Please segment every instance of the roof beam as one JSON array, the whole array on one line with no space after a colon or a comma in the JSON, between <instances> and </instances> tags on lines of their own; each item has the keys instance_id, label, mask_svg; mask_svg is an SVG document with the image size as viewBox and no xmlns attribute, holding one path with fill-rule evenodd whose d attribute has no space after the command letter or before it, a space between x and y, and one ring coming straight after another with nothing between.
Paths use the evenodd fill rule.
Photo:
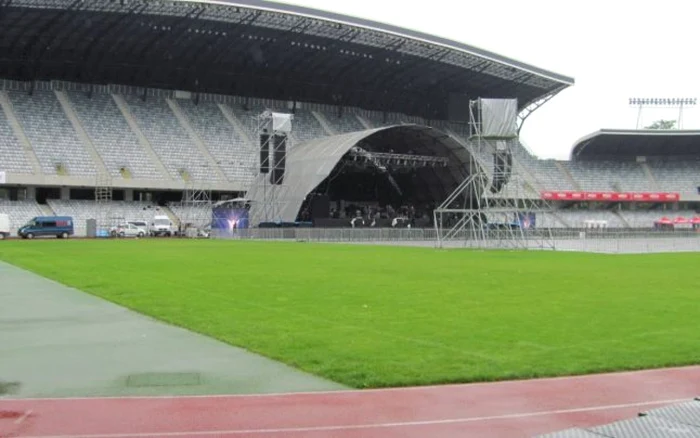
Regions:
<instances>
[{"instance_id":1,"label":"roof beam","mask_svg":"<svg viewBox=\"0 0 700 438\"><path fill-rule=\"evenodd\" d=\"M141 48L137 55L137 59L144 60L148 59L148 56L151 50L155 47L168 35L178 32L183 32L192 22L192 20L196 21L205 10L203 5L199 4L193 6L192 11L178 19L173 27L173 33L162 31L156 31L153 35Z\"/></svg>"},{"instance_id":2,"label":"roof beam","mask_svg":"<svg viewBox=\"0 0 700 438\"><path fill-rule=\"evenodd\" d=\"M52 34L52 29L56 24L61 22L62 19L81 5L82 0L74 0L69 7L58 12L53 18L48 21L39 29L35 33L26 46L24 52L27 55L32 56L33 52L38 48L39 52L37 56L34 58L36 63L35 68L46 50L48 46L40 47L37 46L43 37L48 35L51 40L55 40L55 35Z\"/></svg>"},{"instance_id":3,"label":"roof beam","mask_svg":"<svg viewBox=\"0 0 700 438\"><path fill-rule=\"evenodd\" d=\"M132 37L137 32L138 26L138 22L134 17L147 8L147 4L141 3L131 9L119 20L115 24L115 32L114 39L109 39L104 35L104 43L99 47L102 48L94 64L99 72L104 68L106 59L113 59L117 48L124 45L127 38Z\"/></svg>"}]
</instances>

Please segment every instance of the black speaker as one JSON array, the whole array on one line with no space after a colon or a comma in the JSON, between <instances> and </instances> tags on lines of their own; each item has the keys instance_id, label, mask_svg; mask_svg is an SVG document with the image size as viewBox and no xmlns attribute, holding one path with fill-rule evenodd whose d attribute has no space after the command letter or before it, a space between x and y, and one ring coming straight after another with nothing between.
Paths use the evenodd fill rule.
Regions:
<instances>
[{"instance_id":1,"label":"black speaker","mask_svg":"<svg viewBox=\"0 0 700 438\"><path fill-rule=\"evenodd\" d=\"M260 134L260 173L264 174L268 174L270 170L270 146L269 142L270 136L267 134Z\"/></svg>"},{"instance_id":2,"label":"black speaker","mask_svg":"<svg viewBox=\"0 0 700 438\"><path fill-rule=\"evenodd\" d=\"M512 156L509 152L496 152L494 155L494 167L493 180L491 188L492 193L498 193L507 184L510 179L512 171L512 165L513 161Z\"/></svg>"},{"instance_id":3,"label":"black speaker","mask_svg":"<svg viewBox=\"0 0 700 438\"><path fill-rule=\"evenodd\" d=\"M274 146L273 149L273 153L274 167L272 168L271 179L271 183L275 185L280 185L283 183L286 164L286 149L287 137L282 135L275 135L273 139Z\"/></svg>"}]
</instances>

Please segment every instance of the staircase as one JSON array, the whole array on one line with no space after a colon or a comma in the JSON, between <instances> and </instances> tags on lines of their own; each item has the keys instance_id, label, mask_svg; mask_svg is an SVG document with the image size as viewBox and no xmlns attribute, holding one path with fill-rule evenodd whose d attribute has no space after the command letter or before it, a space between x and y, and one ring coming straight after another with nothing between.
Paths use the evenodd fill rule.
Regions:
<instances>
[{"instance_id":1,"label":"staircase","mask_svg":"<svg viewBox=\"0 0 700 438\"><path fill-rule=\"evenodd\" d=\"M245 144L249 146L253 150L257 150L256 142L253 142L249 136L248 133L243 125L235 114L230 108L223 104L218 104L218 106L224 116L228 121L234 129L243 140Z\"/></svg>"},{"instance_id":2,"label":"staircase","mask_svg":"<svg viewBox=\"0 0 700 438\"><path fill-rule=\"evenodd\" d=\"M213 169L216 174L218 179L222 181L227 181L227 179L217 162L211 154L209 150L199 136L195 132L186 116L176 101L172 99L165 99L168 105L176 117L179 123L185 130L192 141L197 147L200 153L207 161L210 168Z\"/></svg>"},{"instance_id":3,"label":"staircase","mask_svg":"<svg viewBox=\"0 0 700 438\"><path fill-rule=\"evenodd\" d=\"M368 130L373 129L373 127L371 123L359 114L356 114L354 115L361 124Z\"/></svg>"},{"instance_id":4,"label":"staircase","mask_svg":"<svg viewBox=\"0 0 700 438\"><path fill-rule=\"evenodd\" d=\"M530 171L517 157L515 153L512 156L513 162L513 166L518 174L522 176L524 180L533 190L535 194L535 197L539 198L540 194L539 193L543 186L541 183Z\"/></svg>"},{"instance_id":5,"label":"staircase","mask_svg":"<svg viewBox=\"0 0 700 438\"><path fill-rule=\"evenodd\" d=\"M44 216L55 216L56 212L47 204L36 204L40 207L39 208Z\"/></svg>"},{"instance_id":6,"label":"staircase","mask_svg":"<svg viewBox=\"0 0 700 438\"><path fill-rule=\"evenodd\" d=\"M639 163L642 169L646 175L648 179L655 191L660 191L660 186L650 167L647 163L643 162L644 163Z\"/></svg>"},{"instance_id":7,"label":"staircase","mask_svg":"<svg viewBox=\"0 0 700 438\"><path fill-rule=\"evenodd\" d=\"M156 154L151 145L144 135L132 114L125 99L121 96L116 94L111 94L117 106L133 132L136 136L140 145L142 146L146 154L151 160L159 171L164 179L168 180L172 180L174 179L167 170L157 154Z\"/></svg>"},{"instance_id":8,"label":"staircase","mask_svg":"<svg viewBox=\"0 0 700 438\"><path fill-rule=\"evenodd\" d=\"M612 213L616 216L618 217L625 227L629 229L633 227L631 225L624 216L617 210L613 210Z\"/></svg>"},{"instance_id":9,"label":"staircase","mask_svg":"<svg viewBox=\"0 0 700 438\"><path fill-rule=\"evenodd\" d=\"M323 128L327 135L330 136L337 135L337 131L333 128L324 115L316 111L311 111L312 114Z\"/></svg>"},{"instance_id":10,"label":"staircase","mask_svg":"<svg viewBox=\"0 0 700 438\"><path fill-rule=\"evenodd\" d=\"M578 191L581 191L581 186L576 182L568 168L560 161L556 160L555 164L560 171L561 173L567 180L571 185L573 187Z\"/></svg>"},{"instance_id":11,"label":"staircase","mask_svg":"<svg viewBox=\"0 0 700 438\"><path fill-rule=\"evenodd\" d=\"M0 106L3 110L13 132L18 141L25 153L27 160L31 164L34 174L38 175L42 174L41 166L34 150L21 125L15 115L13 107L8 95L5 91L0 91Z\"/></svg>"},{"instance_id":12,"label":"staircase","mask_svg":"<svg viewBox=\"0 0 700 438\"><path fill-rule=\"evenodd\" d=\"M55 94L64 112L68 118L75 131L92 160L98 174L110 174L102 159L88 135L82 126L76 114L71 101L66 93L61 91L54 91Z\"/></svg>"},{"instance_id":13,"label":"staircase","mask_svg":"<svg viewBox=\"0 0 700 438\"><path fill-rule=\"evenodd\" d=\"M552 216L567 228L571 228L570 222L569 224L568 221L564 220L558 213L554 212L551 212Z\"/></svg>"},{"instance_id":14,"label":"staircase","mask_svg":"<svg viewBox=\"0 0 700 438\"><path fill-rule=\"evenodd\" d=\"M179 228L181 222L180 220L170 208L166 206L161 206L160 209L160 213L167 215L168 217L176 228Z\"/></svg>"}]
</instances>

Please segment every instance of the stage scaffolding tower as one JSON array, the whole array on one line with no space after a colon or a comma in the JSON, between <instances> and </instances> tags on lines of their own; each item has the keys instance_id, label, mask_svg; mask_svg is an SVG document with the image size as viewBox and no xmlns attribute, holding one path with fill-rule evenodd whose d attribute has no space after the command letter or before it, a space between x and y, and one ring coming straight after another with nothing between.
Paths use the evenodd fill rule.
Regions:
<instances>
[{"instance_id":1,"label":"stage scaffolding tower","mask_svg":"<svg viewBox=\"0 0 700 438\"><path fill-rule=\"evenodd\" d=\"M109 236L111 228L117 225L117 219L113 217L112 206L113 189L111 176L106 173L98 173L96 177L95 190L95 217L97 237L105 237Z\"/></svg>"},{"instance_id":2,"label":"stage scaffolding tower","mask_svg":"<svg viewBox=\"0 0 700 438\"><path fill-rule=\"evenodd\" d=\"M197 237L200 231L203 231L210 226L212 219L212 213L213 205L211 184L206 181L199 181L191 179L186 181L181 202L179 204L179 212L178 217L180 221L179 227L182 234L187 237Z\"/></svg>"},{"instance_id":3,"label":"stage scaffolding tower","mask_svg":"<svg viewBox=\"0 0 700 438\"><path fill-rule=\"evenodd\" d=\"M467 168L467 176L433 213L438 247L508 248L513 249L555 249L550 228L538 227L537 223L544 223L553 210L547 201L542 200L538 191L527 179L516 162L515 155L520 147L517 131L517 101L501 99L480 99L469 102L469 137L463 145L469 152L470 158Z\"/></svg>"},{"instance_id":4,"label":"stage scaffolding tower","mask_svg":"<svg viewBox=\"0 0 700 438\"><path fill-rule=\"evenodd\" d=\"M288 188L285 182L285 177L287 154L292 147L292 114L277 113L267 110L255 117L260 160L256 174L248 194L254 193L256 198L251 208L251 214L250 221L251 225L256 226L263 222L280 222L281 214L286 202L282 199Z\"/></svg>"}]
</instances>

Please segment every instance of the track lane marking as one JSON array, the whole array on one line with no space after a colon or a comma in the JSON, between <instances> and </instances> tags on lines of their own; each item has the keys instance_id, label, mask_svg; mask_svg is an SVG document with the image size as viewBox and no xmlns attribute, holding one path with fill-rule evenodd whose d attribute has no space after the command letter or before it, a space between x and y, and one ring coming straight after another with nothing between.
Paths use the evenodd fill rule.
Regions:
<instances>
[{"instance_id":1,"label":"track lane marking","mask_svg":"<svg viewBox=\"0 0 700 438\"><path fill-rule=\"evenodd\" d=\"M526 418L532 417L609 410L614 410L627 408L680 403L689 401L691 398L685 398L612 405L606 405L567 409L510 414L487 416L432 420L360 424L352 425L318 426L259 429L241 429L179 432L162 432L87 434L55 435L33 435L24 438L138 438L161 437L191 437L241 435L276 434L333 431L343 431L421 426L443 425Z\"/></svg>"},{"instance_id":2,"label":"track lane marking","mask_svg":"<svg viewBox=\"0 0 700 438\"><path fill-rule=\"evenodd\" d=\"M33 412L31 409L24 412L23 415L16 419L14 422L15 425L18 425L25 421Z\"/></svg>"}]
</instances>

